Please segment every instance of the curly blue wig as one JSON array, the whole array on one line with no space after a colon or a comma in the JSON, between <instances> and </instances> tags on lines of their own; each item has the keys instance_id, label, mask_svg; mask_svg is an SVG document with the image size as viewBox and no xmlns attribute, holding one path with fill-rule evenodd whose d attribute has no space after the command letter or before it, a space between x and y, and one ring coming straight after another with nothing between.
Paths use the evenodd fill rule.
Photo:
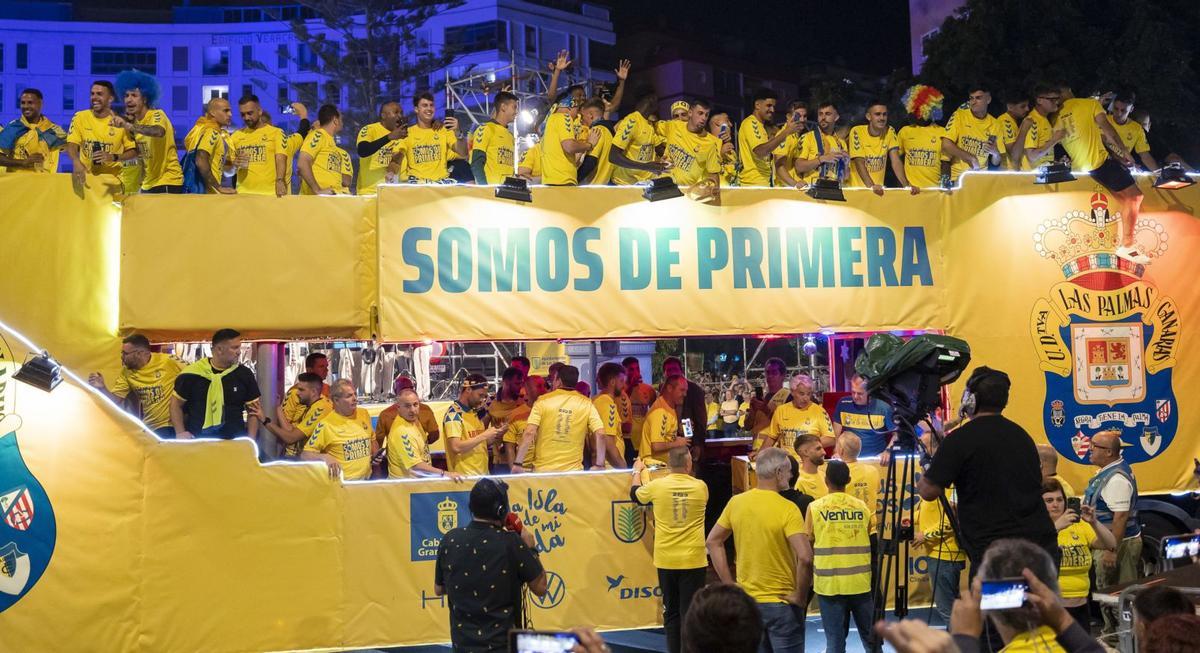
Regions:
<instances>
[{"instance_id":1,"label":"curly blue wig","mask_svg":"<svg viewBox=\"0 0 1200 653\"><path fill-rule=\"evenodd\" d=\"M136 89L140 91L148 106L155 107L160 95L160 86L156 79L152 76L136 69L120 72L116 77L116 85L118 99L123 98L127 91Z\"/></svg>"}]
</instances>

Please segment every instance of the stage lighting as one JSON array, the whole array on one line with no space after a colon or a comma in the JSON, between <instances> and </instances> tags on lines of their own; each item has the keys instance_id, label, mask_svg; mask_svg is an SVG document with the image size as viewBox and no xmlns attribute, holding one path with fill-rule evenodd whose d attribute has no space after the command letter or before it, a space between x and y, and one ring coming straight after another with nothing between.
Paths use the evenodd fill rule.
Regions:
<instances>
[{"instance_id":1,"label":"stage lighting","mask_svg":"<svg viewBox=\"0 0 1200 653\"><path fill-rule=\"evenodd\" d=\"M1181 165L1177 163L1166 164L1161 170L1154 184L1155 188L1175 190L1187 187L1195 184L1195 180L1189 177L1187 173Z\"/></svg>"},{"instance_id":2,"label":"stage lighting","mask_svg":"<svg viewBox=\"0 0 1200 653\"><path fill-rule=\"evenodd\" d=\"M805 193L810 197L816 200L827 200L845 202L845 197L838 180L818 178L806 189Z\"/></svg>"},{"instance_id":3,"label":"stage lighting","mask_svg":"<svg viewBox=\"0 0 1200 653\"><path fill-rule=\"evenodd\" d=\"M522 125L529 126L533 124L538 115L537 109L529 109L527 110L522 110L519 114L519 119Z\"/></svg>"},{"instance_id":4,"label":"stage lighting","mask_svg":"<svg viewBox=\"0 0 1200 653\"><path fill-rule=\"evenodd\" d=\"M532 202L532 194L529 188L527 180L520 177L512 176L508 176L505 180L495 191L495 197L523 202Z\"/></svg>"},{"instance_id":5,"label":"stage lighting","mask_svg":"<svg viewBox=\"0 0 1200 653\"><path fill-rule=\"evenodd\" d=\"M682 192L670 177L659 177L651 180L643 191L643 197L650 202L654 202L683 196Z\"/></svg>"},{"instance_id":6,"label":"stage lighting","mask_svg":"<svg viewBox=\"0 0 1200 653\"><path fill-rule=\"evenodd\" d=\"M46 352L36 355L31 355L13 377L16 379L47 392L51 391L62 382L60 365Z\"/></svg>"},{"instance_id":7,"label":"stage lighting","mask_svg":"<svg viewBox=\"0 0 1200 653\"><path fill-rule=\"evenodd\" d=\"M1049 164L1039 167L1035 179L1035 184L1054 184L1075 181L1076 177L1071 172L1070 168L1067 164L1060 162L1054 162Z\"/></svg>"}]
</instances>

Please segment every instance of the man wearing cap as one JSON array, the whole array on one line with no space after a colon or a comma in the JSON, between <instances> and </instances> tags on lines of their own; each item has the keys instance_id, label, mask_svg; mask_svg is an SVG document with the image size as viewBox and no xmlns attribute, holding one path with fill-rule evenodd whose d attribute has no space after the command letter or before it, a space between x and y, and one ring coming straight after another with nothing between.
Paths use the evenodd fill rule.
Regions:
<instances>
[{"instance_id":1,"label":"man wearing cap","mask_svg":"<svg viewBox=\"0 0 1200 653\"><path fill-rule=\"evenodd\" d=\"M473 372L464 379L458 399L448 408L443 418L443 430L446 442L448 469L467 475L485 475L489 473L488 445L508 428L506 423L494 424L485 429L477 413L488 394L488 385L484 376Z\"/></svg>"},{"instance_id":2,"label":"man wearing cap","mask_svg":"<svg viewBox=\"0 0 1200 653\"><path fill-rule=\"evenodd\" d=\"M1107 527L1118 539L1117 550L1095 551L1095 564L1096 586L1101 589L1136 579L1142 550L1141 528L1137 518L1136 504L1138 496L1136 479L1131 468L1121 455L1122 442L1120 429L1109 429L1093 435L1089 452L1089 462L1101 469L1089 482L1083 495L1083 505L1094 507L1097 521ZM1118 622L1115 609L1106 607L1102 610L1105 634L1114 632Z\"/></svg>"}]
</instances>

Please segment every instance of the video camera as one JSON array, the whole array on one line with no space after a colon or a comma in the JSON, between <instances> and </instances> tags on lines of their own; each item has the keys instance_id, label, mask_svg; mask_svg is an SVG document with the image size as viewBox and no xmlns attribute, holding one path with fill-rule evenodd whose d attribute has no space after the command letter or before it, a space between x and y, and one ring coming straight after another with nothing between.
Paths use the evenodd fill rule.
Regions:
<instances>
[{"instance_id":1,"label":"video camera","mask_svg":"<svg viewBox=\"0 0 1200 653\"><path fill-rule=\"evenodd\" d=\"M856 371L867 379L867 389L870 394L883 400L892 406L900 422L911 426L928 417L941 401L940 388L956 380L966 368L971 359L969 343L957 338L940 335L920 335L904 341L888 332L871 336L855 364ZM900 436L908 435L902 427Z\"/></svg>"}]
</instances>

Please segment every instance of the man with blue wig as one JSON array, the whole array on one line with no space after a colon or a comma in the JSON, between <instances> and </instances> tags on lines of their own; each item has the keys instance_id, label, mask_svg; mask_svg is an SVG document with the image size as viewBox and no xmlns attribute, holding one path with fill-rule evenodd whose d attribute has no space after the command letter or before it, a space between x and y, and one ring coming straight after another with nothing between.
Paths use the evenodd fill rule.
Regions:
<instances>
[{"instance_id":1,"label":"man with blue wig","mask_svg":"<svg viewBox=\"0 0 1200 653\"><path fill-rule=\"evenodd\" d=\"M160 94L159 83L151 76L135 69L122 72L116 78L117 91L124 99L126 113L124 117L114 114L111 121L112 126L126 131L136 144L139 158L144 170L141 186L142 193L165 193L178 194L183 192L183 177L176 146L173 126L164 111L155 107Z\"/></svg>"}]
</instances>

